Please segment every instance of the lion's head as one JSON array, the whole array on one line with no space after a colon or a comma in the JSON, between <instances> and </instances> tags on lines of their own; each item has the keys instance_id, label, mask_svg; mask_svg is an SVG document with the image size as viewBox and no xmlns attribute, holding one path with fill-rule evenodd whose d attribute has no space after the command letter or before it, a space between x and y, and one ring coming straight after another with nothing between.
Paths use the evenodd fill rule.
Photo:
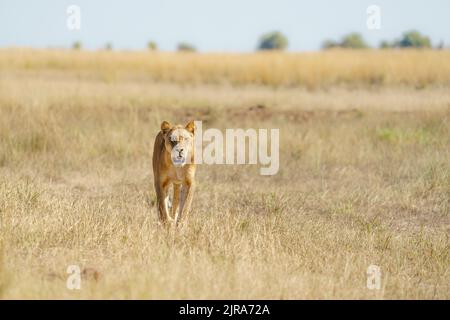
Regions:
<instances>
[{"instance_id":1,"label":"lion's head","mask_svg":"<svg viewBox=\"0 0 450 320\"><path fill-rule=\"evenodd\" d=\"M193 121L189 122L184 128L182 125L177 125L173 126L166 121L163 121L161 125L161 130L163 134L164 138L165 149L170 153L172 162L174 166L181 167L188 163L192 163L194 148L194 138L195 126Z\"/></svg>"}]
</instances>

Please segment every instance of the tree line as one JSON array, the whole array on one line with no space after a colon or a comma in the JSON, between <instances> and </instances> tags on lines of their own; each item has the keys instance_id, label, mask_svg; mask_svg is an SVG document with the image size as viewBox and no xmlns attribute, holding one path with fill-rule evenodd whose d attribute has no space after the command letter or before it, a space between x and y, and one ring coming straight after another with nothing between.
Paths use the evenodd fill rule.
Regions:
<instances>
[{"instance_id":1,"label":"tree line","mask_svg":"<svg viewBox=\"0 0 450 320\"><path fill-rule=\"evenodd\" d=\"M381 49L396 48L433 48L430 38L416 30L412 30L403 33L400 38L390 41L385 40L381 41L378 47ZM371 48L364 39L361 34L354 32L343 36L340 40L333 40L329 39L323 42L321 47L325 50L336 48L361 49ZM278 31L273 31L262 35L258 40L257 49L261 51L272 50L285 50L288 46L288 39L284 34ZM184 52L193 52L197 51L195 46L187 42L180 42L177 47L177 51ZM154 41L149 41L147 44L147 48L152 51L158 50L158 44ZM82 48L82 45L80 41L76 41L71 48L78 50ZM104 45L104 50L111 50L114 48L110 42ZM444 49L444 44L442 41L434 48L439 49Z\"/></svg>"},{"instance_id":2,"label":"tree line","mask_svg":"<svg viewBox=\"0 0 450 320\"><path fill-rule=\"evenodd\" d=\"M379 47L380 49L395 48L432 48L431 39L427 36L426 36L415 30L411 30L403 33L401 37L392 41L384 40L380 42ZM322 49L329 49L338 47L342 48L359 49L370 48L370 47L359 33L351 33L346 35L339 41L330 40L326 40L322 45ZM444 47L442 42L435 48L441 49Z\"/></svg>"}]
</instances>

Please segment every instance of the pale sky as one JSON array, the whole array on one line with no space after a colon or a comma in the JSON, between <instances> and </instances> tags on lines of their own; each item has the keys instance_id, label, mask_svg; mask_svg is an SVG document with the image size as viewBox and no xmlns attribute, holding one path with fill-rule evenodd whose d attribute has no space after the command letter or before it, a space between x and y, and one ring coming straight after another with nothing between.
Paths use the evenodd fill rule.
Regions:
<instances>
[{"instance_id":1,"label":"pale sky","mask_svg":"<svg viewBox=\"0 0 450 320\"><path fill-rule=\"evenodd\" d=\"M93 49L103 48L107 42L112 43L114 49L144 49L149 40L154 40L162 50L174 50L179 42L185 41L193 44L201 51L212 51L243 52L253 51L261 34L273 30L279 30L287 36L289 41L289 51L307 51L319 49L325 39L337 39L347 33L354 31L361 33L370 45L377 46L382 39L392 40L401 36L404 31L416 29L431 37L434 46L442 40L446 46L450 46L450 0L317 0L313 1L289 0L224 0L220 1L212 0L62 0L0 0L0 47L22 46L43 48L50 47L70 47L74 41L81 41L84 48ZM366 11L368 5L378 5L381 9L381 30L369 30L366 25L367 16ZM69 5L78 5L81 10L81 30L71 30L66 27L67 15L66 10Z\"/></svg>"}]
</instances>

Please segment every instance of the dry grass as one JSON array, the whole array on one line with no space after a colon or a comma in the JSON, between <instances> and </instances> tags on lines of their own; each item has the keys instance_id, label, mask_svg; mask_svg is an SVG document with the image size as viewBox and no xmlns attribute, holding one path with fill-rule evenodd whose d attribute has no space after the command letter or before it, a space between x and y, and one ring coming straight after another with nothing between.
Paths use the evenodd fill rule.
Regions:
<instances>
[{"instance_id":1,"label":"dry grass","mask_svg":"<svg viewBox=\"0 0 450 320\"><path fill-rule=\"evenodd\" d=\"M226 56L216 65L210 56L133 53L35 52L11 50L0 52L0 228L0 298L283 298L450 299L449 233L450 229L450 105L448 52L336 52L302 55L264 55ZM193 118L204 120L206 126L225 127L281 128L280 172L274 177L262 177L255 166L200 166L197 176L199 183L189 224L176 231L162 229L157 224L151 169L151 147L160 122L164 119L183 122ZM81 291L66 289L66 267L77 263L84 271ZM366 271L370 264L380 265L382 273L382 290L367 290ZM284 84L301 84L309 81L318 89L258 86L257 83ZM385 80L377 87L367 87L375 69L384 70ZM304 58L311 62L308 73L287 72L292 64L304 65ZM261 76L265 59L280 64L269 68L267 81ZM342 88L340 79L347 79L359 88ZM186 85L190 77L207 83ZM282 77L271 73L270 68L286 72ZM417 90L416 81L425 81L428 85ZM359 65L361 69L350 71L346 67ZM249 82L245 87L229 85ZM104 76L117 73L113 79Z\"/></svg>"},{"instance_id":2,"label":"dry grass","mask_svg":"<svg viewBox=\"0 0 450 320\"><path fill-rule=\"evenodd\" d=\"M106 51L95 52L52 50L9 49L0 51L0 69L33 72L51 72L62 77L69 73L82 77L90 77L111 83L120 82L125 79L162 81L181 84L208 83L240 85L250 84L274 86L303 86L310 89L331 87L336 85L353 86L380 86L405 85L423 88L430 86L450 86L450 51L420 50L334 50L317 53L273 53L269 52L246 54L210 54L151 52L123 52L117 53Z\"/></svg>"}]
</instances>

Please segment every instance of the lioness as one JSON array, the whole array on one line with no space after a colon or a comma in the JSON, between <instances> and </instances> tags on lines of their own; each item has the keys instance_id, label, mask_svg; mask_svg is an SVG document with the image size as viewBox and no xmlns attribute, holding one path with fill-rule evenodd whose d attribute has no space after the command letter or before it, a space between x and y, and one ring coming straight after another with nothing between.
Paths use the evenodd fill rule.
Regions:
<instances>
[{"instance_id":1,"label":"lioness","mask_svg":"<svg viewBox=\"0 0 450 320\"><path fill-rule=\"evenodd\" d=\"M171 126L167 121L163 121L161 125L161 130L158 134L155 140L153 154L153 162L154 184L156 189L158 213L160 221L164 224L175 219L176 226L182 218L186 217L189 213L193 197L195 182L194 145L194 136L195 126L193 120L184 127L180 125ZM169 214L169 188L173 185L172 215Z\"/></svg>"}]
</instances>

